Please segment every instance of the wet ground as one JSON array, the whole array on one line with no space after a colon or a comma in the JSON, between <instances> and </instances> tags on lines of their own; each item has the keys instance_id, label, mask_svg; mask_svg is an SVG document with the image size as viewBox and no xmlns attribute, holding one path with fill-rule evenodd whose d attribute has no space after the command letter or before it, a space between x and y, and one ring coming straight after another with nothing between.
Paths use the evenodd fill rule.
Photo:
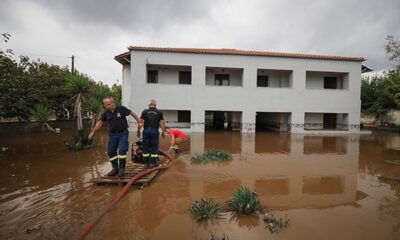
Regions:
<instances>
[{"instance_id":1,"label":"wet ground","mask_svg":"<svg viewBox=\"0 0 400 240\"><path fill-rule=\"evenodd\" d=\"M88 239L168 239L208 239L211 231L219 235L226 233L231 240L240 239L400 239L400 185L381 182L378 177L400 178L400 166L384 160L400 160L400 135L395 133L375 132L371 135L314 136L272 133L242 134L233 132L209 132L205 134L190 134L190 141L183 144L181 154L177 155L177 163L163 173L149 186L141 190L133 188L113 210L105 216L89 235ZM58 135L47 133L22 133L15 135L5 134L0 136L0 239L72 239L79 235L84 226L98 214L115 196L121 188L114 186L95 186L90 182L95 178L106 173L110 168L105 151L107 132L96 135L98 146L93 149L77 152L67 151L63 142L70 134L63 132ZM261 216L242 217L226 214L224 218L214 222L198 223L189 214L188 208L192 202L203 197L212 198L223 203L229 199L235 189L243 184L255 190L259 195L262 205L271 210L279 217L288 216L291 224L283 233L272 234L266 229ZM189 157L201 153L206 149L222 149L234 153L234 158L231 162L202 165L191 164ZM162 149L167 148L167 140L162 142ZM131 140L136 140L132 133Z\"/></svg>"}]
</instances>

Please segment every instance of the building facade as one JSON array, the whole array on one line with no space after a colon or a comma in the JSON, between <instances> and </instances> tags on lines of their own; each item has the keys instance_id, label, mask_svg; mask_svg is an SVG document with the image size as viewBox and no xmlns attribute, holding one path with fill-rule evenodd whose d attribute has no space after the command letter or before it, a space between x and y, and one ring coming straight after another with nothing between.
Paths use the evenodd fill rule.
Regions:
<instances>
[{"instance_id":1,"label":"building facade","mask_svg":"<svg viewBox=\"0 0 400 240\"><path fill-rule=\"evenodd\" d=\"M360 131L360 93L362 57L349 57L252 51L229 49L158 48L152 47L128 47L129 51L114 58L122 64L122 103L139 114L146 108L149 99L155 99L169 126L185 128L193 132L203 132L209 129L221 129L248 132L263 130L287 131L298 133L328 131L353 133Z\"/></svg>"}]
</instances>

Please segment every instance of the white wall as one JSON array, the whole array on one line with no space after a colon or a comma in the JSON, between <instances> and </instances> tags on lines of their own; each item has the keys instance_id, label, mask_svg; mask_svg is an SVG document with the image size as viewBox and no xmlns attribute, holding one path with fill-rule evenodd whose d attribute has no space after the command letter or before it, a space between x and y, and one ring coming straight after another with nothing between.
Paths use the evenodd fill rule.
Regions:
<instances>
[{"instance_id":1,"label":"white wall","mask_svg":"<svg viewBox=\"0 0 400 240\"><path fill-rule=\"evenodd\" d=\"M129 107L136 112L141 112L146 106L148 100L153 98L158 101L159 109L172 109L191 110L192 131L204 131L204 110L237 111L242 112L242 131L255 131L255 112L291 112L291 132L304 132L304 112L348 113L348 123L353 126L349 130L353 132L359 132L360 114L360 94L361 62L323 60L292 58L247 56L208 54L198 54L140 51L131 51L131 83L124 83L123 88L130 88ZM147 84L146 64L192 66L192 85L175 85ZM349 73L348 90L331 91L322 89L318 90L312 90L306 89L306 71ZM232 87L221 87L209 86L205 84L206 75L205 66L243 69L242 86ZM293 71L292 76L293 88L261 88L256 86L258 69L273 69Z\"/></svg>"},{"instance_id":2,"label":"white wall","mask_svg":"<svg viewBox=\"0 0 400 240\"><path fill-rule=\"evenodd\" d=\"M178 122L178 110L171 110L159 109L163 114L165 122L166 122L166 126L171 127L186 128L190 128L190 123L180 122Z\"/></svg>"},{"instance_id":3,"label":"white wall","mask_svg":"<svg viewBox=\"0 0 400 240\"><path fill-rule=\"evenodd\" d=\"M132 87L131 80L131 69L130 65L123 65L122 72L122 100L121 98L122 105L126 105L125 106L129 105L131 98L131 85Z\"/></svg>"}]
</instances>

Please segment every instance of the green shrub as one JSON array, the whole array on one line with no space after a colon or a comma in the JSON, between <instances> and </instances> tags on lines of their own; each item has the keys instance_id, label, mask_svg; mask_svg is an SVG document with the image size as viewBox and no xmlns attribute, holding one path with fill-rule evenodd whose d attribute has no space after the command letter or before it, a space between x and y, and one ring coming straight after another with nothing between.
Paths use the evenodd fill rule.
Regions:
<instances>
[{"instance_id":1,"label":"green shrub","mask_svg":"<svg viewBox=\"0 0 400 240\"><path fill-rule=\"evenodd\" d=\"M30 114L33 119L44 128L45 127L50 131L55 132L55 131L48 123L53 115L53 112L45 105L43 105L39 104L41 105L35 105L33 109L30 110Z\"/></svg>"},{"instance_id":2,"label":"green shrub","mask_svg":"<svg viewBox=\"0 0 400 240\"><path fill-rule=\"evenodd\" d=\"M271 233L278 233L282 231L283 231L283 229L287 227L289 223L289 219L285 215L285 219L279 218L280 219L273 217L275 216L271 213L266 213L264 216L264 222L267 224L266 228L268 228Z\"/></svg>"},{"instance_id":3,"label":"green shrub","mask_svg":"<svg viewBox=\"0 0 400 240\"><path fill-rule=\"evenodd\" d=\"M233 159L231 153L225 151L215 150L207 150L201 155L190 158L193 163L207 163L211 161L221 161L219 160L225 161Z\"/></svg>"},{"instance_id":4,"label":"green shrub","mask_svg":"<svg viewBox=\"0 0 400 240\"><path fill-rule=\"evenodd\" d=\"M69 148L72 150L77 151L86 149L90 148L94 146L94 142L88 139L88 134L89 136L90 130L85 128L84 129L80 129L76 131L73 135L72 143L69 144Z\"/></svg>"},{"instance_id":5,"label":"green shrub","mask_svg":"<svg viewBox=\"0 0 400 240\"><path fill-rule=\"evenodd\" d=\"M216 219L220 217L222 213L221 207L219 203L209 199L202 198L201 200L198 200L193 203L190 208L190 211L195 218L199 221L203 220L212 219L210 220Z\"/></svg>"},{"instance_id":6,"label":"green shrub","mask_svg":"<svg viewBox=\"0 0 400 240\"><path fill-rule=\"evenodd\" d=\"M248 187L242 186L241 187L237 189L234 193L232 198L228 203L231 209L237 213L247 215L251 214L255 214L256 212L261 210L262 208L259 202L257 194L249 189Z\"/></svg>"}]
</instances>

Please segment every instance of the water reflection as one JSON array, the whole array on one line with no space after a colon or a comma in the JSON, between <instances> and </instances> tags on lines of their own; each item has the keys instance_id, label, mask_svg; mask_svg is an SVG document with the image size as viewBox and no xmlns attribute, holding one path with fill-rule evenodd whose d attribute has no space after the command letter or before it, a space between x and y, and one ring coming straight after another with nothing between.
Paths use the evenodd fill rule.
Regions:
<instances>
[{"instance_id":1,"label":"water reflection","mask_svg":"<svg viewBox=\"0 0 400 240\"><path fill-rule=\"evenodd\" d=\"M341 176L325 176L323 177L303 177L303 184L302 193L312 195L334 194L340 194L344 193L344 185L345 177Z\"/></svg>"},{"instance_id":2,"label":"water reflection","mask_svg":"<svg viewBox=\"0 0 400 240\"><path fill-rule=\"evenodd\" d=\"M347 137L329 136L321 137L323 136L305 136L303 142L304 140L304 146L303 150L304 154L324 154L328 153L337 154L346 154L347 152L347 141L348 141Z\"/></svg>"},{"instance_id":3,"label":"water reflection","mask_svg":"<svg viewBox=\"0 0 400 240\"><path fill-rule=\"evenodd\" d=\"M241 155L246 154L246 160L232 162L228 170L220 169L214 174L227 174L228 180L221 179L215 180L210 177L202 183L196 185L203 185L202 191L204 195L215 196L229 196L240 184L249 186L259 194L261 201L274 208L292 208L305 207L312 208L331 207L346 204L353 204L356 200L358 164L359 154L359 135L337 136L311 136L298 134L294 135L275 133L241 134L241 142L236 138L234 150L242 149ZM191 135L192 146L196 148L195 152L202 152L208 146L225 146L221 149L230 149L232 142L225 143L213 133L208 137L209 132L204 135ZM206 166L202 166L209 174L216 170Z\"/></svg>"},{"instance_id":4,"label":"water reflection","mask_svg":"<svg viewBox=\"0 0 400 240\"><path fill-rule=\"evenodd\" d=\"M240 228L249 230L256 227L260 225L260 217L257 215L252 215L246 216L234 214L230 214L229 221L229 223L234 223Z\"/></svg>"},{"instance_id":5,"label":"water reflection","mask_svg":"<svg viewBox=\"0 0 400 240\"><path fill-rule=\"evenodd\" d=\"M289 133L284 133L274 132L270 133L266 132L260 132L255 135L255 141L254 139L255 149L255 153L290 153L291 149L290 150L291 142L291 134ZM274 141L266 141L266 139L271 138L271 137L275 138ZM275 135L275 137L272 136Z\"/></svg>"},{"instance_id":6,"label":"water reflection","mask_svg":"<svg viewBox=\"0 0 400 240\"><path fill-rule=\"evenodd\" d=\"M219 235L226 233L233 238L266 239L266 233L261 217L254 216L246 217L229 214L223 219L198 225L187 210L192 202L203 197L213 198L225 206L236 188L242 185L250 186L258 193L262 204L276 211L278 216L288 215L293 221L292 227L279 236L289 239L314 239L330 235L334 240L337 227L346 232L346 238L359 239L365 237L390 239L392 234L399 234L400 190L398 186L379 183L375 177L381 175L399 177L399 167L387 164L384 160L400 159L400 153L396 144L398 136L393 134L330 136L315 136L281 133L268 133L246 134L223 132L208 132L204 134L190 133L188 142L183 143L176 164L157 178L151 185L141 190L133 189L98 225L90 237L94 239L134 238L140 234L151 239L207 239L211 230ZM69 152L62 143L65 136L44 133L29 135L0 137L0 143L6 150L0 152L0 238L36 239L49 238L74 238L85 224L110 202L120 189L116 187L91 185L91 180L107 172L109 165L105 151L107 136L104 132L97 136L98 146L90 150L79 152ZM232 151L234 159L227 164L213 164L199 165L190 163L190 157L211 148ZM168 149L168 140L161 140L161 149ZM137 139L130 134L131 143ZM304 232L304 227L311 230Z\"/></svg>"}]
</instances>

